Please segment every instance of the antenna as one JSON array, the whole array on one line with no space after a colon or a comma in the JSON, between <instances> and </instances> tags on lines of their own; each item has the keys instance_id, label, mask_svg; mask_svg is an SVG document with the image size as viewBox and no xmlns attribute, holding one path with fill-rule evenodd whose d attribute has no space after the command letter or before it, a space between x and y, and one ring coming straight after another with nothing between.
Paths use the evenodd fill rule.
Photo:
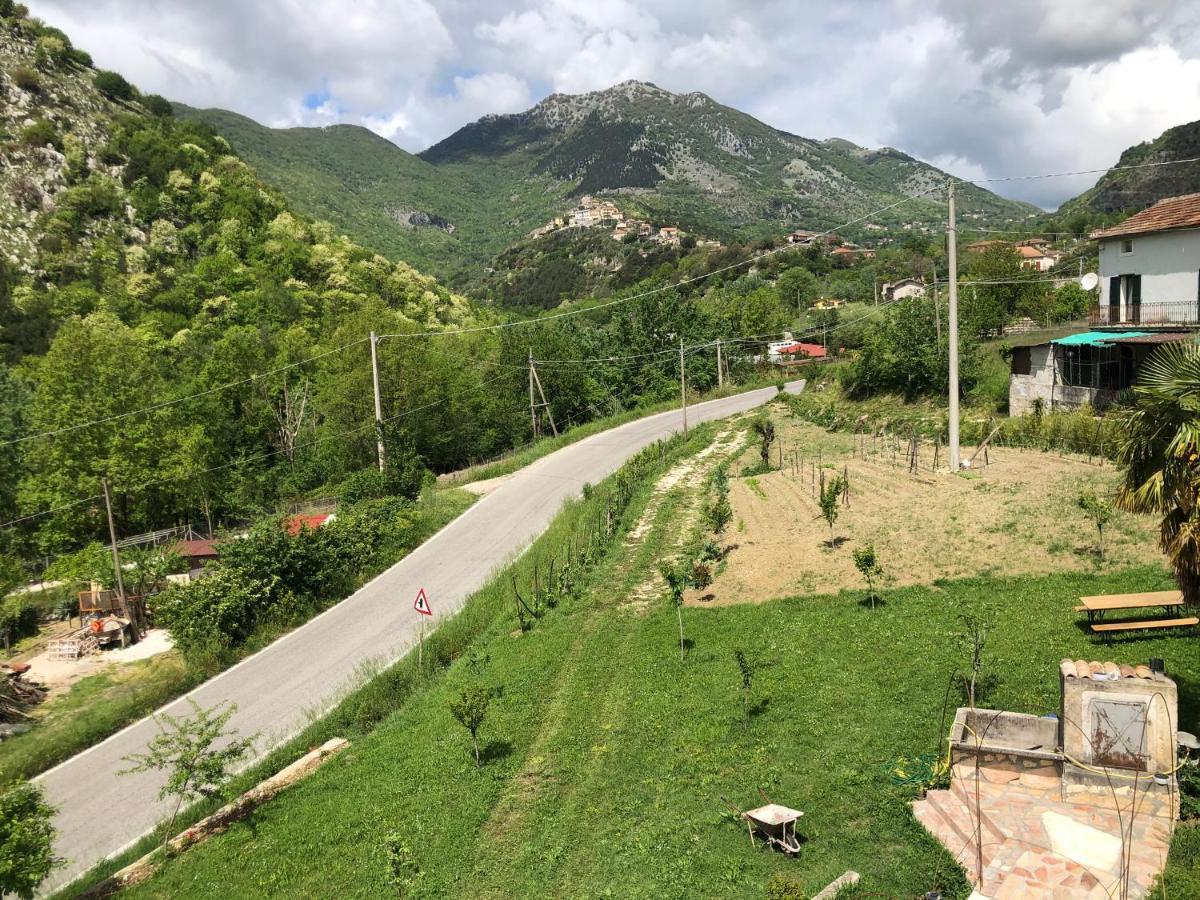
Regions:
<instances>
[{"instance_id":1,"label":"antenna","mask_svg":"<svg viewBox=\"0 0 1200 900\"><path fill-rule=\"evenodd\" d=\"M1089 291L1095 290L1099 283L1099 279L1096 273L1090 272L1083 275L1080 279L1080 285L1084 290Z\"/></svg>"}]
</instances>

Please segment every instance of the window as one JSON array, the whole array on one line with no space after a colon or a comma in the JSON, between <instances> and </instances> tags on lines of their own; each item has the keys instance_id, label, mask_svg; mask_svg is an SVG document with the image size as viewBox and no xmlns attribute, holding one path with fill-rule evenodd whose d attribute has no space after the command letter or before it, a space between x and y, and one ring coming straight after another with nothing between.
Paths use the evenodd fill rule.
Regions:
<instances>
[{"instance_id":1,"label":"window","mask_svg":"<svg viewBox=\"0 0 1200 900\"><path fill-rule=\"evenodd\" d=\"M1129 254L1133 252L1133 239L1123 239L1121 242L1121 247L1120 252L1123 254Z\"/></svg>"}]
</instances>

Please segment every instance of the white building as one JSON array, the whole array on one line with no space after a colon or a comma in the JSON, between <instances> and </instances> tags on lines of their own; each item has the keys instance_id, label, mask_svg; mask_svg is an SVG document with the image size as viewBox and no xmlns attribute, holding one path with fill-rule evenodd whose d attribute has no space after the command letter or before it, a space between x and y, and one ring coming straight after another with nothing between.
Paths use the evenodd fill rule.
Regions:
<instances>
[{"instance_id":1,"label":"white building","mask_svg":"<svg viewBox=\"0 0 1200 900\"><path fill-rule=\"evenodd\" d=\"M905 278L892 283L884 283L881 287L882 294L885 300L890 301L925 296L927 286L920 279L912 278Z\"/></svg>"},{"instance_id":2,"label":"white building","mask_svg":"<svg viewBox=\"0 0 1200 900\"><path fill-rule=\"evenodd\" d=\"M1161 200L1118 225L1095 232L1090 237L1099 241L1100 305L1093 315L1093 325L1194 325L1200 322L1200 192Z\"/></svg>"}]
</instances>

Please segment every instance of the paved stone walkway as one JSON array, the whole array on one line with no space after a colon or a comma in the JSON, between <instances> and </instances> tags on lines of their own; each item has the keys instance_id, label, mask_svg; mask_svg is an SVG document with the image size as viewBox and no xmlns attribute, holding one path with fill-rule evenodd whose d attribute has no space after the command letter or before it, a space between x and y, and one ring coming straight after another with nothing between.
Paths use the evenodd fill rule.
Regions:
<instances>
[{"instance_id":1,"label":"paved stone walkway","mask_svg":"<svg viewBox=\"0 0 1200 900\"><path fill-rule=\"evenodd\" d=\"M1060 798L1059 786L1031 787L1014 780L1004 783L982 777L978 779L979 822L976 828L976 781L973 763L965 762L954 766L950 790L935 790L913 804L914 816L959 860L980 897L1002 900L1033 898L1106 900L1111 897L1144 898L1165 864L1174 821L1169 805L1138 787L1135 816L1130 814L1135 802L1131 785L1118 789L1116 799L1110 791L1091 791L1072 794L1067 802ZM1132 838L1123 853L1122 831ZM1127 878L1128 894L1121 890Z\"/></svg>"}]
</instances>

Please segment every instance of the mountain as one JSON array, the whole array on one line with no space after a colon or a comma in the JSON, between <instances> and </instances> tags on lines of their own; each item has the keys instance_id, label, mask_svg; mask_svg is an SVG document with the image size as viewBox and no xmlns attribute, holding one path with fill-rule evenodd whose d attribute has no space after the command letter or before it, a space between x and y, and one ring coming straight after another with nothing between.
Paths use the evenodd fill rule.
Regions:
<instances>
[{"instance_id":1,"label":"mountain","mask_svg":"<svg viewBox=\"0 0 1200 900\"><path fill-rule=\"evenodd\" d=\"M434 273L464 278L517 240L573 206L585 193L610 197L625 211L658 224L678 225L698 235L728 241L777 236L794 228L826 229L916 195L947 177L943 172L892 148L869 150L842 139L814 140L782 132L701 93L675 94L648 83L630 81L602 91L579 95L554 94L524 113L485 116L415 156L352 126L274 130L221 110L181 110L181 114L213 125L272 184L284 190L304 212L329 219L366 244L426 267ZM959 196L963 219L982 225L1002 225L1037 214L1036 208L966 185ZM945 204L938 198L913 200L870 219L883 229L941 228ZM871 234L863 224L845 229L848 236Z\"/></svg>"},{"instance_id":2,"label":"mountain","mask_svg":"<svg viewBox=\"0 0 1200 900\"><path fill-rule=\"evenodd\" d=\"M1166 166L1126 169L1121 167L1141 166L1150 163L1200 158L1200 120L1168 129L1155 139L1128 148L1121 154L1115 169L1104 174L1092 188L1063 204L1058 211L1059 216L1083 213L1103 215L1128 215L1146 208L1163 198L1200 191L1200 162Z\"/></svg>"}]
</instances>

